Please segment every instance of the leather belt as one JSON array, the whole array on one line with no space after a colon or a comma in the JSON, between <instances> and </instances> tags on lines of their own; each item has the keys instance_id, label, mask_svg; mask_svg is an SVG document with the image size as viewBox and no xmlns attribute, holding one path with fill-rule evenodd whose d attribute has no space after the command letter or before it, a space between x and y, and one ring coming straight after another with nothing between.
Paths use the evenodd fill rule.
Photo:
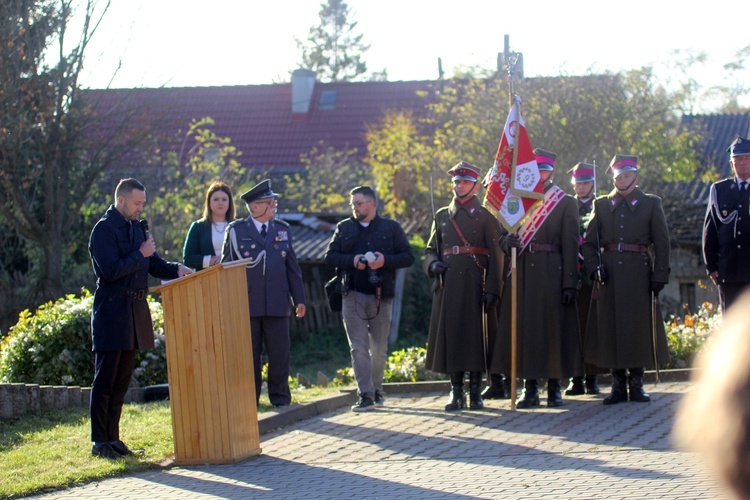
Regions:
<instances>
[{"instance_id":1,"label":"leather belt","mask_svg":"<svg viewBox=\"0 0 750 500\"><path fill-rule=\"evenodd\" d=\"M479 247L463 246L456 245L449 248L442 249L442 256L453 255L465 254L482 255L489 256L489 249Z\"/></svg>"},{"instance_id":2,"label":"leather belt","mask_svg":"<svg viewBox=\"0 0 750 500\"><path fill-rule=\"evenodd\" d=\"M545 244L535 243L531 242L527 248L530 253L543 252L548 252L561 253L561 246L556 244Z\"/></svg>"},{"instance_id":3,"label":"leather belt","mask_svg":"<svg viewBox=\"0 0 750 500\"><path fill-rule=\"evenodd\" d=\"M135 300L145 300L146 298L146 294L148 291L148 289L144 289L136 290L126 289L125 291L126 295Z\"/></svg>"},{"instance_id":4,"label":"leather belt","mask_svg":"<svg viewBox=\"0 0 750 500\"><path fill-rule=\"evenodd\" d=\"M648 246L644 245L623 243L618 243L616 244L612 243L603 245L603 249L606 251L630 252L645 253L648 251Z\"/></svg>"}]
</instances>

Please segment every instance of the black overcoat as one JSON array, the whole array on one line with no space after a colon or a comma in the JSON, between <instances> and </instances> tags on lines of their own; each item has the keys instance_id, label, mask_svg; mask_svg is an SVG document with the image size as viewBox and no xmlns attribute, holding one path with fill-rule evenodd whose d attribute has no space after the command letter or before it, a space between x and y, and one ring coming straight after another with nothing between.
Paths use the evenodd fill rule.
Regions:
<instances>
[{"instance_id":1,"label":"black overcoat","mask_svg":"<svg viewBox=\"0 0 750 500\"><path fill-rule=\"evenodd\" d=\"M93 269L97 279L91 323L94 351L149 349L154 347L153 329L150 312L145 296L147 292L149 274L159 279L174 279L178 277L178 263L167 262L156 253L146 259L138 249L146 239L143 230L136 226L136 221L128 221L113 205L95 225L90 236L89 248Z\"/></svg>"}]
</instances>

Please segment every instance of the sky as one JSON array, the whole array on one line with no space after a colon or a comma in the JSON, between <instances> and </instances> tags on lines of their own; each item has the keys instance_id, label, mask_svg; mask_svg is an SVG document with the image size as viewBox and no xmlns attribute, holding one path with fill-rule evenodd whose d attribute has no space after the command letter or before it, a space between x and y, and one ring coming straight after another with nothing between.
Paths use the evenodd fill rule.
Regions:
<instances>
[{"instance_id":1,"label":"sky","mask_svg":"<svg viewBox=\"0 0 750 500\"><path fill-rule=\"evenodd\" d=\"M387 70L389 81L437 79L439 57L447 77L458 67L476 66L495 69L498 52L503 52L504 36L509 34L510 50L523 53L525 76L579 75L591 71L619 71L652 65L666 84L679 76L669 69L675 50L707 52L710 62L694 74L702 85L720 84L727 76L721 65L734 59L736 51L750 44L750 38L742 25L733 26L735 16L744 14L736 0L714 0L708 3L688 3L665 0L596 1L502 0L347 0L358 31L371 46L364 56L370 71ZM86 65L80 84L93 88L169 87L267 84L289 80L289 72L300 66L301 54L294 37L306 41L310 27L319 23L320 0L114 0L87 51Z\"/></svg>"}]
</instances>

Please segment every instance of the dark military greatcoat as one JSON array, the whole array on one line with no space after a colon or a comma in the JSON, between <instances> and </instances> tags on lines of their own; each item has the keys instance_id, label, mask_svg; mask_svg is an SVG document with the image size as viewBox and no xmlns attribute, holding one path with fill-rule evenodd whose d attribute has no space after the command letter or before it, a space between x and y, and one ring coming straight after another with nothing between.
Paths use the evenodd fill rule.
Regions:
<instances>
[{"instance_id":1,"label":"dark military greatcoat","mask_svg":"<svg viewBox=\"0 0 750 500\"><path fill-rule=\"evenodd\" d=\"M565 195L552 210L527 246L517 257L517 355L517 376L527 379L560 379L584 373L578 318L575 301L566 305L562 304L563 289L578 289L579 220L577 206L573 197ZM492 358L499 361L501 367L496 370L493 361L493 371L511 373L511 334L512 288L509 279L504 289L500 307L500 339Z\"/></svg>"},{"instance_id":2,"label":"dark military greatcoat","mask_svg":"<svg viewBox=\"0 0 750 500\"><path fill-rule=\"evenodd\" d=\"M666 284L669 278L669 260L670 244L668 227L660 198L643 192L638 187L624 199L616 190L596 199L592 218L587 229L583 250L585 272L590 276L597 268L600 258L608 277L605 284L599 287L599 299L592 302L586 334L584 353L586 360L598 366L614 369L654 367L650 283L655 282ZM666 363L669 357L664 326L660 309L656 306L657 350L660 364ZM605 249L601 254L599 248Z\"/></svg>"},{"instance_id":3,"label":"dark military greatcoat","mask_svg":"<svg viewBox=\"0 0 750 500\"><path fill-rule=\"evenodd\" d=\"M450 267L441 280L435 278L433 286L433 300L427 351L427 367L434 372L451 373L467 371L480 372L485 370L485 352L482 321L483 309L482 300L483 292L500 296L501 290L502 253L499 247L500 226L498 220L482 206L476 196L462 206L453 201L449 206L438 209L426 249L423 267L426 273L434 261L441 260ZM481 255L459 252L465 245L452 223L453 218L471 247L487 249L489 255ZM488 335L494 335L497 329L496 315L491 311L488 315ZM477 263L486 269L486 280L482 289L483 275ZM456 252L443 255L444 251L452 252Z\"/></svg>"}]
</instances>

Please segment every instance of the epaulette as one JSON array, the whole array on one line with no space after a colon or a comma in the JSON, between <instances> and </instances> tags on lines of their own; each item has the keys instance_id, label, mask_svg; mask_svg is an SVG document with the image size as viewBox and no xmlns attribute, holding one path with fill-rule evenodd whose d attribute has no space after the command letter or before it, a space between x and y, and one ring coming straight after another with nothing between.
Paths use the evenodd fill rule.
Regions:
<instances>
[{"instance_id":1,"label":"epaulette","mask_svg":"<svg viewBox=\"0 0 750 500\"><path fill-rule=\"evenodd\" d=\"M282 219L276 218L275 219L274 217L273 222L285 226L289 228L291 227L289 223Z\"/></svg>"}]
</instances>

